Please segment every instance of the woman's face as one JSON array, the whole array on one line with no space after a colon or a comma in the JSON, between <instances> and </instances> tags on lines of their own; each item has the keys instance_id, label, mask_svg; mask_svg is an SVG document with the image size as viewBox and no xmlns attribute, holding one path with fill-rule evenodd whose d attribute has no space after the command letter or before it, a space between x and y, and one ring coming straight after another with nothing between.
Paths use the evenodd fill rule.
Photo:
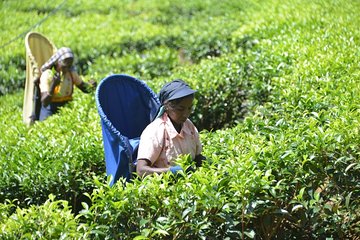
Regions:
<instances>
[{"instance_id":1,"label":"woman's face","mask_svg":"<svg viewBox=\"0 0 360 240\"><path fill-rule=\"evenodd\" d=\"M172 122L178 125L182 125L187 119L190 115L193 109L193 105L194 97L195 96L191 95L187 97L185 97L178 102L174 102L174 101L168 103L167 106L167 113L170 118Z\"/></svg>"},{"instance_id":2,"label":"woman's face","mask_svg":"<svg viewBox=\"0 0 360 240\"><path fill-rule=\"evenodd\" d=\"M66 59L59 61L58 62L58 66L59 70L64 71L68 71L71 67L73 63L73 58L66 58Z\"/></svg>"}]
</instances>

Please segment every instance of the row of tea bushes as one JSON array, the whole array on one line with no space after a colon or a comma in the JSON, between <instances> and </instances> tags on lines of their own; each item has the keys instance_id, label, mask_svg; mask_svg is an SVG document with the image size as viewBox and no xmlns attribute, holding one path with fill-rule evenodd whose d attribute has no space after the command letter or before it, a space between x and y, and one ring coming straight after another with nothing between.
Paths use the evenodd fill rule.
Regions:
<instances>
[{"instance_id":1,"label":"row of tea bushes","mask_svg":"<svg viewBox=\"0 0 360 240\"><path fill-rule=\"evenodd\" d=\"M70 202L76 213L82 200L82 194L94 188L90 179L94 175L104 175L104 167L100 128L94 102L90 97L83 97L75 93L75 101L58 115L44 123L40 123L27 130L21 122L21 94L17 95L19 101L14 105L6 105L3 111L13 115L8 124L14 125L15 134L10 134L7 124L3 125L2 133L6 136L3 140L4 146L1 153L3 168L5 172L2 177L1 186L3 190L2 200L9 199L18 199L20 207L29 204L40 204L45 201L49 193ZM229 74L235 90L238 86L240 78L237 74L238 69L245 67L240 58L236 57L222 58L213 64L208 59L200 67L188 70L191 74L200 76L193 78L200 82L204 80L202 76L204 70L214 77L218 73L210 73L217 70L219 75L223 71L232 70ZM154 51L148 51L149 56L155 60L157 52L168 56L169 62L175 63L175 54L167 48L155 48ZM212 91L208 95L206 91L203 96L216 97L211 101L216 107L223 102L222 94L232 96L225 91L220 95ZM125 59L124 63L129 62L136 68L140 64L140 56L134 59L128 55L124 56L120 59ZM227 85L220 79L213 84L215 90ZM211 127L198 122L200 128ZM230 66L225 62L229 60L235 62ZM221 127L226 119L215 127ZM206 86L199 85L198 87L206 90ZM4 102L8 101L8 97L4 97ZM205 113L204 118L211 119ZM235 121L236 116L228 120ZM243 95L236 95L242 100ZM168 60L159 59L162 63ZM210 101L211 98L202 101ZM155 84L156 81L148 83ZM223 115L224 112L217 112ZM181 71L186 72L186 68ZM98 72L94 71L94 76ZM231 105L236 106L236 102ZM198 112L203 111L199 108ZM226 111L231 108L225 108Z\"/></svg>"},{"instance_id":2,"label":"row of tea bushes","mask_svg":"<svg viewBox=\"0 0 360 240\"><path fill-rule=\"evenodd\" d=\"M193 114L192 119L200 130L205 129L219 129L225 126L232 126L239 122L252 107L268 101L271 89L271 79L279 75L286 68L291 64L289 57L285 55L275 55L267 49L262 49L255 44L259 41L255 39L247 39L246 49L239 48L237 53L223 56L216 58L205 59L196 65L190 65L185 63L180 66L177 62L178 53L164 48L159 48L154 51L145 52L141 55L129 56L125 56L117 59L103 58L98 59L96 64L91 67L95 73L101 69L115 69L119 72L131 73L135 74L141 72L141 76L150 78L140 78L146 80L147 84L157 93L164 83L177 78L183 79L190 84L193 88L198 90L197 103L197 108Z\"/></svg>"},{"instance_id":3,"label":"row of tea bushes","mask_svg":"<svg viewBox=\"0 0 360 240\"><path fill-rule=\"evenodd\" d=\"M84 238L107 239L121 238L154 239L218 238L301 239L355 239L360 235L359 196L359 97L359 50L357 40L359 36L358 2L348 1L295 1L267 1L257 5L258 12L250 11L253 21L232 31L232 54L220 54L217 58L201 59L193 66L161 68L174 73L170 76L184 78L200 92L193 120L200 124L206 121L208 115L200 115L210 107L217 115L206 112L219 125L233 127L212 132L203 131L201 135L207 162L193 173L175 178L168 174L148 177L141 181L137 179L125 186L120 182L110 189L105 181L100 126L93 100L90 96L76 94L76 100L59 114L29 130L21 124L21 94L1 98L1 113L4 124L0 127L1 137L1 196L5 196L0 205L0 238L13 239L22 236L52 238ZM227 105L238 106L244 101L251 111L245 117L238 112L232 112L239 118L230 118L234 123L225 123ZM168 48L162 43L141 51L157 59L152 53ZM147 82L156 90L168 79L166 75ZM195 19L189 6L197 7L192 0L183 11L190 22ZM173 23L174 19L161 18L150 18L152 22ZM176 49L164 51L174 65ZM187 157L178 160L184 168L189 165ZM94 60L93 69L107 65ZM80 202L84 202L80 214L72 215L80 210ZM196 9L206 12L200 3ZM91 6L85 4L87 11L91 11ZM119 54L117 60L127 56ZM245 94L236 91L247 89ZM137 66L136 59L130 66ZM50 191L44 181L51 187Z\"/></svg>"},{"instance_id":4,"label":"row of tea bushes","mask_svg":"<svg viewBox=\"0 0 360 240\"><path fill-rule=\"evenodd\" d=\"M175 77L187 79L195 89L199 90L197 105L198 109L192 117L199 129L219 129L234 126L241 121L250 112L252 112L254 107L261 105L269 101L272 89L272 79L283 74L286 69L291 65L291 61L288 56L280 54L274 54L268 49L256 45L245 51L242 49L237 53L215 59L211 59L203 61L194 67L177 69L174 75ZM258 41L255 39L251 41L255 45Z\"/></svg>"},{"instance_id":5,"label":"row of tea bushes","mask_svg":"<svg viewBox=\"0 0 360 240\"><path fill-rule=\"evenodd\" d=\"M100 126L93 96L81 94L76 90L75 100L58 114L44 122L36 124L29 129L25 128L21 120L21 94L17 95L17 104L8 103L10 96L3 97L5 103L3 110L12 116L2 127L3 137L3 147L0 153L2 157L1 163L4 170L0 184L4 192L1 200L10 199L18 199L22 204L39 204L44 202L50 192L62 199L70 201L74 207L80 206L82 193L92 189L91 179L93 175L104 175L103 153ZM194 121L200 129L211 129L220 128L227 124L233 125L245 115L242 106L245 101L254 106L262 103L266 100L268 93L264 85L269 85L270 78L276 73L270 65L279 65L272 58L264 53L260 55L258 51L254 51L245 56L236 55L203 61L197 66L184 67L178 74L188 80L194 88L199 89L198 108L194 113ZM149 82L156 91L161 79ZM14 129L15 133L11 133L8 129ZM6 192L5 189L12 189Z\"/></svg>"},{"instance_id":6,"label":"row of tea bushes","mask_svg":"<svg viewBox=\"0 0 360 240\"><path fill-rule=\"evenodd\" d=\"M4 104L1 108L5 122L1 126L0 130L2 134L0 153L0 162L2 173L0 179L1 203L8 199L17 199L19 204L24 207L33 204L42 204L51 193L58 198L70 201L74 211L81 206L84 192L92 191L93 186L92 179L94 175L105 177L102 142L98 116L94 106L94 97L90 95L79 95L77 91L75 95L78 99L62 110L59 114L52 117L45 122L38 122L29 129L24 125L21 118L22 103L20 94L13 96L3 96L2 99Z\"/></svg>"},{"instance_id":7,"label":"row of tea bushes","mask_svg":"<svg viewBox=\"0 0 360 240\"><path fill-rule=\"evenodd\" d=\"M281 238L285 236L320 238L326 236L346 238L359 232L358 226L359 166L358 161L359 149L357 145L358 140L358 111L349 111L346 107L339 109L337 113L324 111L294 119L299 111L273 112L270 104L259 109L254 117L245 119L244 123L235 128L202 135L205 148L204 152L208 157L208 164L191 175L174 183L166 176L154 179L149 178L141 182L135 181L134 185L128 184L125 190L120 182L114 189L98 182L98 186L90 197L92 201L90 209L82 211L90 228L81 224L81 233L86 237L88 233L98 238L133 236L139 234L161 238L162 234L168 234L175 238L210 236L225 236L234 237L243 232L249 237L256 236ZM25 224L34 221L47 222L40 219L38 211L43 211L55 218L60 210L49 208L47 203L42 206L19 210L12 216L10 212L2 218L7 230L2 236L18 236L16 231L20 231L22 236L37 229L47 235L51 232L34 225L13 225L19 217ZM351 103L353 95L333 95L335 99ZM73 232L60 220L55 229L62 229L66 235ZM180 215L173 214L170 219L166 214L172 209L179 209ZM93 115L80 114L77 120L85 121ZM6 98L7 102L16 108L15 98ZM344 88L356 90L358 85L354 82ZM76 115L64 112L64 117L69 118ZM169 201L169 206L161 210L165 201ZM79 143L84 142L89 145L89 140L79 139ZM321 102L320 96L313 101ZM290 92L299 91L295 87ZM149 199L145 204L141 199ZM202 203L194 205L194 201Z\"/></svg>"},{"instance_id":8,"label":"row of tea bushes","mask_svg":"<svg viewBox=\"0 0 360 240\"><path fill-rule=\"evenodd\" d=\"M273 238L279 239L288 238L352 238L359 234L359 180L360 172L359 157L358 111L349 111L342 108L341 118L328 112L293 119L290 114L272 113L266 107L259 110L254 117L245 119L244 124L240 124L235 128L202 135L209 164L191 175L178 179L175 184L165 177L146 179L123 188L121 184L115 188L101 187L92 193L93 206L83 212L87 218L98 220L91 223L95 230L103 231L104 236L131 238L136 236L141 231L142 236L160 238L164 235L176 239L198 238L212 236L216 238L239 237L242 232L248 237Z\"/></svg>"},{"instance_id":9,"label":"row of tea bushes","mask_svg":"<svg viewBox=\"0 0 360 240\"><path fill-rule=\"evenodd\" d=\"M34 30L44 34L58 47L65 46L71 47L75 52L79 69L82 74L87 74L93 63L103 58L113 61L125 55L122 61L137 55L145 55L154 48L170 48L166 51L180 51L183 61L195 63L206 57L222 55L234 51L233 46L237 47L242 44L242 40L232 40L232 32L239 28L240 23L246 21L239 15L232 12L239 7L235 5L223 5L224 9L216 14L210 15L212 7L196 1L188 6L187 10L183 3L178 2L177 5L165 5L160 1L145 5L128 3L121 9L115 2L99 6L99 4L92 3L97 6L92 8L90 3L80 4L75 1L68 1L57 10L55 1L50 5L35 1L34 3L25 3L20 6L16 3L7 3L4 8L7 15L17 16L16 20L6 19L5 23L12 26L12 31L7 32L3 39L11 41L10 36L20 36L15 33L23 29L25 34L28 30L24 27L24 23L37 22L46 19ZM0 85L1 95L14 92L24 86L25 58L24 36L11 43L12 47L4 48L4 53L0 58ZM142 76L144 69L128 69L135 70L134 74L143 77L152 77L161 75L164 71L161 66L159 70L156 63L146 67L155 73ZM104 75L109 73L108 68L99 68L97 74ZM169 19L178 16L178 22L163 22L158 19ZM189 8L194 5L204 5L197 12ZM181 7L186 11L191 11L185 16L179 15ZM172 69L173 65L169 61L169 66L165 66L165 73L169 74L167 69ZM122 62L122 68L133 63ZM51 8L57 11L55 13L51 12ZM220 15L224 12L229 12L228 14ZM115 67L112 72L120 67ZM63 29L68 29L64 33ZM29 19L32 15L36 16Z\"/></svg>"},{"instance_id":10,"label":"row of tea bushes","mask_svg":"<svg viewBox=\"0 0 360 240\"><path fill-rule=\"evenodd\" d=\"M102 55L95 60L89 67L88 72L89 75L94 75L100 72L109 74L116 73L126 73L127 75L136 76L140 79L152 79L159 76L170 76L173 69L177 67L180 63L179 58L179 52L175 50L165 47L155 47L155 48L141 52L141 53L134 51L131 53L122 56L117 57Z\"/></svg>"},{"instance_id":11,"label":"row of tea bushes","mask_svg":"<svg viewBox=\"0 0 360 240\"><path fill-rule=\"evenodd\" d=\"M99 239L115 238L132 239L141 235L141 239L160 238L178 239L207 238L241 238L243 233L248 238L294 238L298 239L313 238L349 238L359 233L358 196L357 187L360 170L353 162L359 150L355 143L360 139L354 130L342 133L342 140L348 143L344 149L337 149L338 128L344 120L334 120L334 126L330 126L325 133L316 126L317 119L304 119L297 122L280 123L275 119L264 119L260 114L251 118L247 118L244 123L226 131L206 132L201 135L207 160L202 167L191 173L174 177L169 174L148 177L142 180L136 179L125 187L121 181L111 187L94 178L96 188L88 194L91 204L82 203L84 208L77 217L70 215L66 202L60 201L53 202L53 196L41 206L18 210L12 214L9 208L13 207L9 203L1 206L5 210L1 222L1 237L11 237L39 232L45 235L53 233L42 229L52 217L58 220L60 215L69 221L56 221L50 229L58 229L58 234L72 234L75 228L84 236ZM189 164L189 160L185 157L178 160L185 169ZM42 220L38 217L45 213L51 216ZM30 225L34 220L43 223L38 226ZM22 224L14 228L17 219L23 220ZM69 227L68 222L77 226ZM319 135L317 139L313 140L314 135ZM334 165L332 159L337 160Z\"/></svg>"}]
</instances>

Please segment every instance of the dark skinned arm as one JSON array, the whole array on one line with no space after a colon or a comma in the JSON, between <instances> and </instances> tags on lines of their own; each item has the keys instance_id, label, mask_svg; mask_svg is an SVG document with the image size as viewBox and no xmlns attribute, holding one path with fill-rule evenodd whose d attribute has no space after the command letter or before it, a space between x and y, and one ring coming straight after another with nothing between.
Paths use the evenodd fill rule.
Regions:
<instances>
[{"instance_id":1,"label":"dark skinned arm","mask_svg":"<svg viewBox=\"0 0 360 240\"><path fill-rule=\"evenodd\" d=\"M150 161L147 159L138 159L136 170L138 175L142 177L156 173L160 173L167 172L171 169L169 168L157 168L153 167L150 165Z\"/></svg>"},{"instance_id":2,"label":"dark skinned arm","mask_svg":"<svg viewBox=\"0 0 360 240\"><path fill-rule=\"evenodd\" d=\"M97 85L96 81L92 80L91 80L87 83L88 82L83 82L79 85L77 86L82 92L86 93L90 93L95 89Z\"/></svg>"}]
</instances>

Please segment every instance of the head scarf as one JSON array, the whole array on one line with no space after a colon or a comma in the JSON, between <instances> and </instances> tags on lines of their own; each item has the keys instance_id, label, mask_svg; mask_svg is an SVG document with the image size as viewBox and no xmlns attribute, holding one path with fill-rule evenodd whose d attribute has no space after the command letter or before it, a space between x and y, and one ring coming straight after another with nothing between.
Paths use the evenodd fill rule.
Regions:
<instances>
[{"instance_id":1,"label":"head scarf","mask_svg":"<svg viewBox=\"0 0 360 240\"><path fill-rule=\"evenodd\" d=\"M180 79L177 79L164 85L162 89L160 90L159 95L159 99L161 104L156 117L161 117L165 111L164 106L165 103L169 101L181 98L195 93L197 91L192 89L191 89L187 83Z\"/></svg>"},{"instance_id":2,"label":"head scarf","mask_svg":"<svg viewBox=\"0 0 360 240\"><path fill-rule=\"evenodd\" d=\"M159 94L159 98L161 105L163 105L168 101L169 101L181 98L192 94L196 92L196 90L191 89L187 83L180 79L177 79L173 81L164 85Z\"/></svg>"},{"instance_id":3,"label":"head scarf","mask_svg":"<svg viewBox=\"0 0 360 240\"><path fill-rule=\"evenodd\" d=\"M58 61L62 61L65 59L70 58L74 58L74 55L71 49L66 47L61 47L63 48L58 49L54 55L41 67L41 71L43 72L48 69L51 69ZM71 70L73 70L74 69L73 65L70 69Z\"/></svg>"}]
</instances>

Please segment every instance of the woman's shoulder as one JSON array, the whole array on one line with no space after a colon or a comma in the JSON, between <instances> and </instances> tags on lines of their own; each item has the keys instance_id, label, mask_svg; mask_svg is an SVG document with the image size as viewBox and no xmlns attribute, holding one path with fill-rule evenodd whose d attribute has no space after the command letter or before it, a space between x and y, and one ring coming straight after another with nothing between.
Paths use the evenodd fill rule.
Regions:
<instances>
[{"instance_id":1,"label":"woman's shoulder","mask_svg":"<svg viewBox=\"0 0 360 240\"><path fill-rule=\"evenodd\" d=\"M188 132L194 133L198 133L198 129L197 128L192 122L190 119L187 119L184 124L184 129L187 129Z\"/></svg>"},{"instance_id":2,"label":"woman's shoulder","mask_svg":"<svg viewBox=\"0 0 360 240\"><path fill-rule=\"evenodd\" d=\"M155 120L148 124L144 130L145 131L155 131L159 129L160 130L164 129L164 123L162 119L160 118L156 118Z\"/></svg>"},{"instance_id":3,"label":"woman's shoulder","mask_svg":"<svg viewBox=\"0 0 360 240\"><path fill-rule=\"evenodd\" d=\"M187 119L184 124L185 125L191 128L196 128L196 127L190 119Z\"/></svg>"},{"instance_id":4,"label":"woman's shoulder","mask_svg":"<svg viewBox=\"0 0 360 240\"><path fill-rule=\"evenodd\" d=\"M53 73L52 69L46 69L45 71L41 73L41 78L47 78L45 79L52 77L53 77L54 73Z\"/></svg>"}]
</instances>

